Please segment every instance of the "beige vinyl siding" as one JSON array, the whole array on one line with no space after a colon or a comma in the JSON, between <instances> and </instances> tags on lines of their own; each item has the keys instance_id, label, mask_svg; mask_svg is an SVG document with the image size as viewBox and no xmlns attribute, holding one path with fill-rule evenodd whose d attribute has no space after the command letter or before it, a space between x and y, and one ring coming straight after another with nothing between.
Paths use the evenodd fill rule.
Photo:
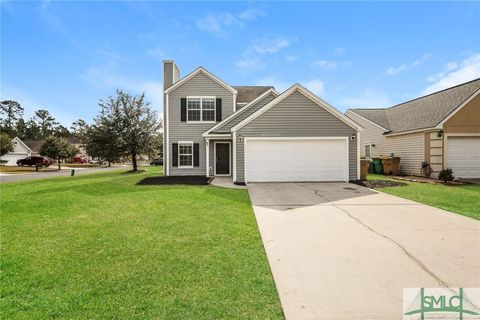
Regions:
<instances>
[{"instance_id":1,"label":"beige vinyl siding","mask_svg":"<svg viewBox=\"0 0 480 320\"><path fill-rule=\"evenodd\" d=\"M301 93L297 91L292 94L252 121L238 131L236 136L251 137L338 137L344 136L351 137L357 131L312 101ZM244 143L237 140L236 145L237 154L236 161L236 177L238 182L244 182ZM356 179L357 175L357 140L353 141L349 139L349 179Z\"/></svg>"},{"instance_id":2,"label":"beige vinyl siding","mask_svg":"<svg viewBox=\"0 0 480 320\"><path fill-rule=\"evenodd\" d=\"M276 98L276 94L271 93L253 105L249 106L249 107L241 112L239 112L238 116L236 116L214 131L216 133L229 133L231 132L231 128L264 106L271 101Z\"/></svg>"},{"instance_id":3,"label":"beige vinyl siding","mask_svg":"<svg viewBox=\"0 0 480 320\"><path fill-rule=\"evenodd\" d=\"M361 117L352 111L348 111L345 115L357 123L361 125L364 129L360 134L360 153L361 157L365 157L365 150L364 145L368 144L372 144L371 151L371 157L378 157L381 155L388 155L389 153L385 136L383 134L386 130ZM375 145L375 147L372 146Z\"/></svg>"},{"instance_id":4,"label":"beige vinyl siding","mask_svg":"<svg viewBox=\"0 0 480 320\"><path fill-rule=\"evenodd\" d=\"M185 98L188 96L214 96L222 99L222 119L224 119L233 113L233 94L222 86L201 72L168 94L169 111L168 109L169 135L168 165L170 175L206 175L206 142L202 135L206 131L210 128L216 123L189 123L180 121L180 108L181 98ZM180 168L171 166L172 148L172 143L178 143L178 141L193 141L193 143L199 143L199 148L200 166L192 168Z\"/></svg>"},{"instance_id":5,"label":"beige vinyl siding","mask_svg":"<svg viewBox=\"0 0 480 320\"><path fill-rule=\"evenodd\" d=\"M424 153L425 139L424 132L419 132L421 133L408 134L396 136L387 136L386 139L389 146L389 153L393 153L395 157L400 157L400 174L411 175L420 175L421 164L425 159L425 151Z\"/></svg>"}]
</instances>

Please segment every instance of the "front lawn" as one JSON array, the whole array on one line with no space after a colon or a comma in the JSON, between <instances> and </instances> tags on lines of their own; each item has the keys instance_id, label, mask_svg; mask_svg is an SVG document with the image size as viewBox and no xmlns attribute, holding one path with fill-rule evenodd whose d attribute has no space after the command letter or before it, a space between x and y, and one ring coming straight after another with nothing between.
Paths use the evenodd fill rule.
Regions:
<instances>
[{"instance_id":1,"label":"front lawn","mask_svg":"<svg viewBox=\"0 0 480 320\"><path fill-rule=\"evenodd\" d=\"M379 190L391 194L443 209L480 220L480 185L462 185L456 186L402 181L400 182L406 182L406 186L389 187L378 189ZM372 175L368 174L368 180L395 180L382 175Z\"/></svg>"},{"instance_id":2,"label":"front lawn","mask_svg":"<svg viewBox=\"0 0 480 320\"><path fill-rule=\"evenodd\" d=\"M0 318L46 319L50 318L91 319L281 319L282 312L247 192L207 186L151 185L135 185L143 178L159 175L162 167L148 168L146 173L124 174L120 171L1 185L1 280Z\"/></svg>"}]
</instances>

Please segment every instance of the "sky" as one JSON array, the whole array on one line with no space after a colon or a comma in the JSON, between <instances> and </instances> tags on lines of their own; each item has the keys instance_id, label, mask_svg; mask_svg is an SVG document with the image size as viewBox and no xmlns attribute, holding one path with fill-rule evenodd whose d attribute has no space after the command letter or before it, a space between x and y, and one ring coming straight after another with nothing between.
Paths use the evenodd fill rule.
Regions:
<instances>
[{"instance_id":1,"label":"sky","mask_svg":"<svg viewBox=\"0 0 480 320\"><path fill-rule=\"evenodd\" d=\"M403 2L210 2L108 1L1 1L0 3L1 17L0 98L17 100L25 109L25 116L30 117L36 109L48 109L64 126L81 117L90 123L98 112L98 101L114 94L117 88L133 94L144 92L154 108L162 115L162 60L169 59L175 60L183 77L201 65L231 85L274 85L279 92L299 82L344 113L349 108L386 107L480 77L480 2Z\"/></svg>"}]
</instances>

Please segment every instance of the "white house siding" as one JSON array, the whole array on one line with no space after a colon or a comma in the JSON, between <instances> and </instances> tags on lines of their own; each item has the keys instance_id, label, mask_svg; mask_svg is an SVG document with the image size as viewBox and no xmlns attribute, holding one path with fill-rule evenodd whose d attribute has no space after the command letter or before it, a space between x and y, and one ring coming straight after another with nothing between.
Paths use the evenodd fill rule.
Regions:
<instances>
[{"instance_id":1,"label":"white house siding","mask_svg":"<svg viewBox=\"0 0 480 320\"><path fill-rule=\"evenodd\" d=\"M168 143L169 143L167 164L169 167L169 175L206 175L206 142L202 134L216 124L209 123L192 123L182 122L180 117L181 113L181 98L185 98L188 96L214 96L222 99L222 119L224 119L233 113L233 105L234 101L233 94L228 90L201 72L168 94ZM193 141L193 143L199 143L199 167L189 168L184 168L172 167L172 144L180 141Z\"/></svg>"},{"instance_id":2,"label":"white house siding","mask_svg":"<svg viewBox=\"0 0 480 320\"><path fill-rule=\"evenodd\" d=\"M376 146L371 148L371 157L378 157L382 155L388 155L389 153L385 136L383 134L386 130L361 117L352 111L349 111L345 114L351 119L362 126L364 129L360 134L360 153L361 157L365 157L365 153L364 144L371 144Z\"/></svg>"},{"instance_id":3,"label":"white house siding","mask_svg":"<svg viewBox=\"0 0 480 320\"><path fill-rule=\"evenodd\" d=\"M421 164L425 159L425 154L424 150L425 144L425 136L424 131L420 133L408 134L396 136L387 136L386 140L388 144L388 154L393 153L395 157L400 157L400 174L409 175L420 175Z\"/></svg>"},{"instance_id":4,"label":"white house siding","mask_svg":"<svg viewBox=\"0 0 480 320\"><path fill-rule=\"evenodd\" d=\"M8 162L4 165L11 166L17 166L16 161L31 156L31 150L23 144L19 138L15 137L16 138L12 139L12 143L14 148L13 152L10 152L0 158L1 160L5 160Z\"/></svg>"},{"instance_id":5,"label":"white house siding","mask_svg":"<svg viewBox=\"0 0 480 320\"><path fill-rule=\"evenodd\" d=\"M357 131L299 92L294 92L276 105L237 131L237 136L252 137L350 137ZM244 182L244 141L241 142L237 140L236 145L237 156L236 157L236 177L238 182ZM357 175L357 140L349 140L349 179L356 179Z\"/></svg>"}]
</instances>

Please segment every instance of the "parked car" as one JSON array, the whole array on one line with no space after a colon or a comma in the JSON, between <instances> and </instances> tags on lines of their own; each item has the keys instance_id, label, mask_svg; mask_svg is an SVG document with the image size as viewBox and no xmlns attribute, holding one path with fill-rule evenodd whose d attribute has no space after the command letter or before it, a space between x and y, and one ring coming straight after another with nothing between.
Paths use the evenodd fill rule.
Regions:
<instances>
[{"instance_id":1,"label":"parked car","mask_svg":"<svg viewBox=\"0 0 480 320\"><path fill-rule=\"evenodd\" d=\"M39 156L29 156L29 157L22 159L16 161L18 162L16 162L18 166L26 166L24 165L31 166L36 166L43 167L41 166L49 167L53 162L50 158Z\"/></svg>"},{"instance_id":2,"label":"parked car","mask_svg":"<svg viewBox=\"0 0 480 320\"><path fill-rule=\"evenodd\" d=\"M150 164L152 166L159 166L163 165L163 159L155 159L151 161Z\"/></svg>"},{"instance_id":3,"label":"parked car","mask_svg":"<svg viewBox=\"0 0 480 320\"><path fill-rule=\"evenodd\" d=\"M75 157L72 159L72 163L77 164L84 164L88 162L86 158L80 157Z\"/></svg>"}]
</instances>

